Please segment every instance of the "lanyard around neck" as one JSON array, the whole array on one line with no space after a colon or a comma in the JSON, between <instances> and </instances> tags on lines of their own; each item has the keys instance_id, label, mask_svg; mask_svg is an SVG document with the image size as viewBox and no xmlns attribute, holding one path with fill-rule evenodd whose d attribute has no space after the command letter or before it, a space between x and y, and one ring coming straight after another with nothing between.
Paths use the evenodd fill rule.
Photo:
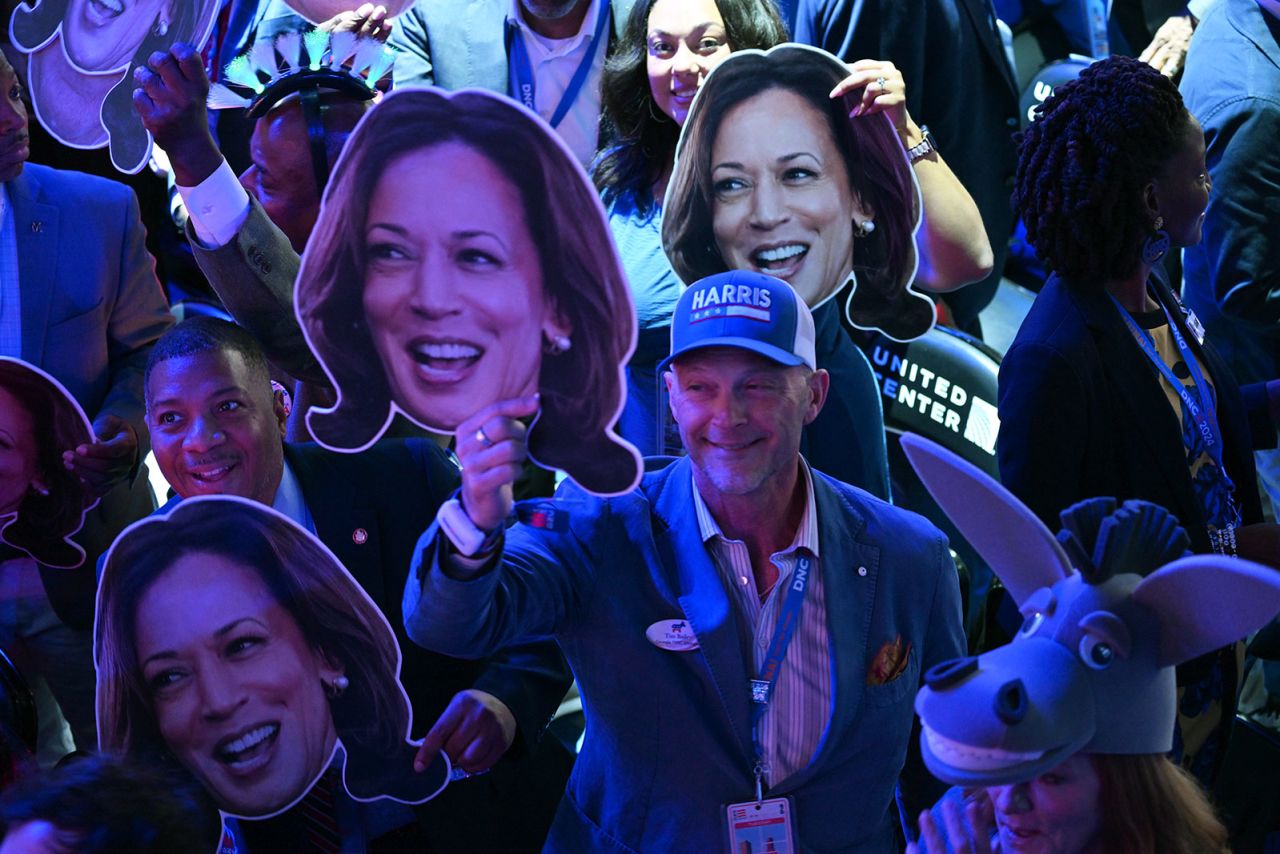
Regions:
<instances>
[{"instance_id":1,"label":"lanyard around neck","mask_svg":"<svg viewBox=\"0 0 1280 854\"><path fill-rule=\"evenodd\" d=\"M790 643L799 624L806 591L816 566L812 560L801 552L797 557L796 567L786 581L787 589L780 608L771 642L758 678L750 680L752 707L751 729L757 802L762 798L762 781L766 770L764 754L759 731L761 722L768 706Z\"/></svg>"},{"instance_id":2,"label":"lanyard around neck","mask_svg":"<svg viewBox=\"0 0 1280 854\"><path fill-rule=\"evenodd\" d=\"M527 46L515 20L508 20L507 50L509 61L509 84L510 94L530 110L536 112L536 85ZM550 125L556 129L571 108L586 81L597 53L602 49L603 37L610 15L610 5L608 0L599 0L600 6L592 42L582 58L550 119Z\"/></svg>"},{"instance_id":3,"label":"lanyard around neck","mask_svg":"<svg viewBox=\"0 0 1280 854\"><path fill-rule=\"evenodd\" d=\"M1226 474L1223 464L1223 445L1216 415L1216 402L1195 356L1171 315L1162 303L1160 307L1164 313L1174 342L1191 375L1193 386L1190 391L1161 358L1150 335L1144 331L1114 297L1109 295L1134 339L1152 364L1169 383L1181 399L1185 410L1194 422L1207 450L1225 479Z\"/></svg>"}]
</instances>

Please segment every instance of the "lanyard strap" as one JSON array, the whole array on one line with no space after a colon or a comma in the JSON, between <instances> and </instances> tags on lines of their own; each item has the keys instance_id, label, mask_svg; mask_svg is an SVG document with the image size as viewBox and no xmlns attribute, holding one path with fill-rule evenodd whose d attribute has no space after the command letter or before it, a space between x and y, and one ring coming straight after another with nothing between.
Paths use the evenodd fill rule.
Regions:
<instances>
[{"instance_id":1,"label":"lanyard strap","mask_svg":"<svg viewBox=\"0 0 1280 854\"><path fill-rule=\"evenodd\" d=\"M515 20L508 20L507 50L509 59L509 87L511 95L532 111L536 112L536 84L526 44ZM580 61L550 120L550 125L556 129L572 106L583 86L602 42L611 9L609 0L599 0L600 6L592 43Z\"/></svg>"},{"instance_id":2,"label":"lanyard strap","mask_svg":"<svg viewBox=\"0 0 1280 854\"><path fill-rule=\"evenodd\" d=\"M1160 356L1151 338L1120 305L1114 297L1110 295L1136 342L1147 357L1178 394L1186 411L1194 421L1210 455L1224 479L1231 484L1223 466L1223 445L1216 415L1216 402L1194 355L1167 309L1161 303L1161 309L1165 314L1172 336L1181 356L1191 374L1195 394L1194 398L1180 379L1176 377Z\"/></svg>"},{"instance_id":3,"label":"lanyard strap","mask_svg":"<svg viewBox=\"0 0 1280 854\"><path fill-rule=\"evenodd\" d=\"M1085 7L1087 33L1089 41L1092 59L1103 59L1110 55L1108 31L1108 22L1111 4L1105 0L1086 0Z\"/></svg>"},{"instance_id":4,"label":"lanyard strap","mask_svg":"<svg viewBox=\"0 0 1280 854\"><path fill-rule=\"evenodd\" d=\"M788 586L759 678L750 680L752 707L751 727L757 802L762 798L762 781L765 770L764 753L760 738L759 728L777 681L787 650L799 623L804 599L813 569L813 563L804 554L798 554L796 566L787 582Z\"/></svg>"}]
</instances>

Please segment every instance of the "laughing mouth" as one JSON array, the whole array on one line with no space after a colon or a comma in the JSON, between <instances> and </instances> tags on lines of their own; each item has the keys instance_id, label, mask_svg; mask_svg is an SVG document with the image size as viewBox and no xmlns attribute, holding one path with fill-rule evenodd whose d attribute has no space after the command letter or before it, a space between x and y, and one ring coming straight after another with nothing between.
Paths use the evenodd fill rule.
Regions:
<instances>
[{"instance_id":1,"label":"laughing mouth","mask_svg":"<svg viewBox=\"0 0 1280 854\"><path fill-rule=\"evenodd\" d=\"M122 14L124 10L124 5L122 0L89 0L90 5L95 13L102 18L111 19L115 18Z\"/></svg>"},{"instance_id":2,"label":"laughing mouth","mask_svg":"<svg viewBox=\"0 0 1280 854\"><path fill-rule=\"evenodd\" d=\"M810 247L802 243L787 243L755 250L750 257L751 261L761 272L772 273L793 267L805 258Z\"/></svg>"},{"instance_id":3,"label":"laughing mouth","mask_svg":"<svg viewBox=\"0 0 1280 854\"><path fill-rule=\"evenodd\" d=\"M949 739L925 725L924 731L929 748L940 761L951 767L962 770L978 772L1003 769L1012 766L1041 759L1047 751L1010 751L999 748L975 746Z\"/></svg>"},{"instance_id":4,"label":"laughing mouth","mask_svg":"<svg viewBox=\"0 0 1280 854\"><path fill-rule=\"evenodd\" d=\"M274 743L280 732L280 725L276 723L268 723L255 726L240 735L223 739L214 749L215 758L220 762L231 767L233 770L241 768L261 758L270 746Z\"/></svg>"},{"instance_id":5,"label":"laughing mouth","mask_svg":"<svg viewBox=\"0 0 1280 854\"><path fill-rule=\"evenodd\" d=\"M213 465L202 465L188 469L189 477L199 484L207 486L219 483L236 467L236 463L229 462Z\"/></svg>"},{"instance_id":6,"label":"laughing mouth","mask_svg":"<svg viewBox=\"0 0 1280 854\"><path fill-rule=\"evenodd\" d=\"M485 352L483 348L469 342L454 340L433 340L413 341L407 348L410 356L421 368L427 379L448 381L460 379L460 373L478 362Z\"/></svg>"}]
</instances>

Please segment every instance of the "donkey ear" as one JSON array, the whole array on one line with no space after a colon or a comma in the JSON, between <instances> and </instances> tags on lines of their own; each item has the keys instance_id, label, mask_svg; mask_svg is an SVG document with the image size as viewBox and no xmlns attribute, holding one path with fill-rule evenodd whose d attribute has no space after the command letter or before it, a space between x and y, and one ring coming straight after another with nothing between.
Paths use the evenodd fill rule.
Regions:
<instances>
[{"instance_id":1,"label":"donkey ear","mask_svg":"<svg viewBox=\"0 0 1280 854\"><path fill-rule=\"evenodd\" d=\"M1175 665L1236 641L1264 625L1280 614L1280 573L1267 567L1239 559L1216 555L1195 555L1182 558L1159 569L1141 581L1133 592L1133 599L1157 614L1161 627L1159 662L1161 666Z\"/></svg>"},{"instance_id":2,"label":"donkey ear","mask_svg":"<svg viewBox=\"0 0 1280 854\"><path fill-rule=\"evenodd\" d=\"M1019 605L1038 589L1050 586L1073 572L1070 561L1060 544L1040 520L1006 489L976 467L937 444L917 435L906 433L900 439L901 446L914 469L932 496L964 536L990 566Z\"/></svg>"}]
</instances>

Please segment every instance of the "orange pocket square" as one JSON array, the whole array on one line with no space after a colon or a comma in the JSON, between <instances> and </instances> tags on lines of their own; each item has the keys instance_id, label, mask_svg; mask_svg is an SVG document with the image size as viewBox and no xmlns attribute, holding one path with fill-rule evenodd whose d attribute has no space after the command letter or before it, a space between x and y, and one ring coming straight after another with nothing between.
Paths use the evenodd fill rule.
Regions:
<instances>
[{"instance_id":1,"label":"orange pocket square","mask_svg":"<svg viewBox=\"0 0 1280 854\"><path fill-rule=\"evenodd\" d=\"M902 675L908 664L911 646L910 642L904 643L899 634L891 641L886 641L879 649L872 661L867 674L866 685L881 685L892 681Z\"/></svg>"}]
</instances>

